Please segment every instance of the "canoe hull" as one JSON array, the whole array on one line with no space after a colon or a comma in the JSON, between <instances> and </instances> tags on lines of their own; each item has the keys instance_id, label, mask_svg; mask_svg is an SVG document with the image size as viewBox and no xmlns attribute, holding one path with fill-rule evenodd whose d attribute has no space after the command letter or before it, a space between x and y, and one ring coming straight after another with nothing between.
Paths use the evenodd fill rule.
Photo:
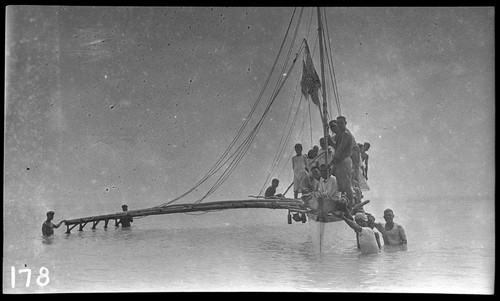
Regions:
<instances>
[{"instance_id":1,"label":"canoe hull","mask_svg":"<svg viewBox=\"0 0 500 301\"><path fill-rule=\"evenodd\" d=\"M346 223L341 220L326 222L321 222L317 220L314 215L308 213L308 220L313 248L315 253L319 254L334 250L338 250L356 244L356 237L354 232Z\"/></svg>"}]
</instances>

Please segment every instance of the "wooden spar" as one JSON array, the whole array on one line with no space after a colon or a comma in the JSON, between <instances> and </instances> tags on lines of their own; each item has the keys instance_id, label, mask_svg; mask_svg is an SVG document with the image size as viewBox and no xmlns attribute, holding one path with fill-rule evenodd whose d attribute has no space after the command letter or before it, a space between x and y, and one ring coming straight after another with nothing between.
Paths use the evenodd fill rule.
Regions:
<instances>
[{"instance_id":1,"label":"wooden spar","mask_svg":"<svg viewBox=\"0 0 500 301\"><path fill-rule=\"evenodd\" d=\"M255 200L251 199L247 200L235 200L212 202L193 204L184 204L172 205L161 207L155 207L144 209L133 210L110 214L73 219L68 220L64 223L67 227L67 234L77 225L80 225L79 230L81 231L88 222L93 222L93 230L98 222L104 220L106 228L109 220L115 219L115 222L124 217L133 217L155 215L192 212L201 211L223 210L230 209L255 208L282 209L286 209L298 212L307 212L302 201L295 199L280 198L278 199L267 199Z\"/></svg>"},{"instance_id":2,"label":"wooden spar","mask_svg":"<svg viewBox=\"0 0 500 301\"><path fill-rule=\"evenodd\" d=\"M325 152L325 164L328 165L328 149L329 151L328 137L329 133L327 117L328 113L327 112L326 86L325 84L324 59L323 47L321 17L320 9L318 6L317 11L317 18L318 26L319 44L320 56L321 78L322 92L323 104L322 102L323 112L322 121L324 136ZM320 205L319 208L323 208L323 200L319 199L318 201ZM327 177L330 177L330 173L327 169ZM322 239L322 233L320 239L320 246Z\"/></svg>"},{"instance_id":3,"label":"wooden spar","mask_svg":"<svg viewBox=\"0 0 500 301\"><path fill-rule=\"evenodd\" d=\"M352 211L356 211L358 209L362 207L370 202L370 200L366 200L358 204L353 207Z\"/></svg>"},{"instance_id":4,"label":"wooden spar","mask_svg":"<svg viewBox=\"0 0 500 301\"><path fill-rule=\"evenodd\" d=\"M322 27L321 22L322 24L321 17L320 9L318 6L317 11L319 42L320 57L321 77L322 90L323 104L322 103L323 109L323 117L322 122L323 126L324 136L326 146L326 150L328 150L328 139L329 133L327 117L328 116L327 107L327 101L326 88L325 79L324 64L323 41ZM329 156L325 155L325 164L328 164L328 157Z\"/></svg>"}]
</instances>

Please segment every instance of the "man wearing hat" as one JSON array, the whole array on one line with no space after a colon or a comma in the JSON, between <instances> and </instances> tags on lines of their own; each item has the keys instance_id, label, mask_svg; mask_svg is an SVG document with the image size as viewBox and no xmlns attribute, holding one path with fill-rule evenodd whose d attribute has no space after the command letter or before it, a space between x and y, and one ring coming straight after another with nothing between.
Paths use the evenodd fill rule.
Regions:
<instances>
[{"instance_id":1,"label":"man wearing hat","mask_svg":"<svg viewBox=\"0 0 500 301\"><path fill-rule=\"evenodd\" d=\"M54 232L53 228L59 228L59 227L62 223L66 222L66 220L62 220L61 222L57 224L53 224L52 221L54 217L54 211L49 211L46 213L47 217L46 221L43 223L42 228L42 232L43 236L49 236L53 234Z\"/></svg>"},{"instance_id":2,"label":"man wearing hat","mask_svg":"<svg viewBox=\"0 0 500 301\"><path fill-rule=\"evenodd\" d=\"M338 211L334 213L340 218L341 218L356 232L358 239L360 250L363 254L375 254L379 252L379 247L375 236L375 232L369 227L368 223L368 219L365 213L359 212L355 214L354 218L355 222L345 217L343 211Z\"/></svg>"},{"instance_id":3,"label":"man wearing hat","mask_svg":"<svg viewBox=\"0 0 500 301\"><path fill-rule=\"evenodd\" d=\"M129 227L132 225L129 223L133 222L133 217L126 216L126 217L121 218L118 223L122 225L122 227ZM122 204L122 209L124 212L128 211L128 206L124 204L123 206Z\"/></svg>"}]
</instances>

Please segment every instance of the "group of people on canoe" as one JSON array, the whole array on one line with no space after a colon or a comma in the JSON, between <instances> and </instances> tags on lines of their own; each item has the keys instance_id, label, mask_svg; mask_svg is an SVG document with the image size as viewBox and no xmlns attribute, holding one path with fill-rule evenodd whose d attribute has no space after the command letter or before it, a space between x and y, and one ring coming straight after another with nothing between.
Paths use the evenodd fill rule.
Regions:
<instances>
[{"instance_id":1,"label":"group of people on canoe","mask_svg":"<svg viewBox=\"0 0 500 301\"><path fill-rule=\"evenodd\" d=\"M338 209L343 210L347 218L353 220L351 213L354 206L362 202L362 190L370 190L367 184L368 158L367 151L371 145L367 142L358 145L353 135L346 127L347 121L344 116L338 116L335 120L331 120L328 125L332 134L319 139L321 149L315 146L305 155L301 144L297 143L294 148L296 153L292 158L292 166L294 177L293 184L294 198L298 200L299 192L303 201L311 208L317 210L320 221L324 221ZM271 197L275 195L278 180L273 178L273 184L265 191L265 197Z\"/></svg>"},{"instance_id":2,"label":"group of people on canoe","mask_svg":"<svg viewBox=\"0 0 500 301\"><path fill-rule=\"evenodd\" d=\"M332 134L319 139L321 150L315 145L306 155L302 153L303 147L299 142L295 146L296 155L292 157L292 167L294 175L293 186L295 199L298 199L299 193L304 204L319 222L329 222L342 219L357 233L358 245L363 253L371 253L379 250L381 246L378 234L372 230L375 228L382 234L385 244L406 244L406 236L403 227L393 221L394 215L391 209L387 209L383 214L387 224L375 223L374 216L364 212L362 200L363 196L362 191L370 190L367 183L368 177L368 156L367 152L370 147L370 143L358 144L352 133L346 128L347 122L345 116L339 116L328 124ZM279 179L273 179L272 184L265 192L265 198L283 197L281 194L276 194L276 189L279 183ZM295 213L293 217L295 221L305 221L305 214Z\"/></svg>"}]
</instances>

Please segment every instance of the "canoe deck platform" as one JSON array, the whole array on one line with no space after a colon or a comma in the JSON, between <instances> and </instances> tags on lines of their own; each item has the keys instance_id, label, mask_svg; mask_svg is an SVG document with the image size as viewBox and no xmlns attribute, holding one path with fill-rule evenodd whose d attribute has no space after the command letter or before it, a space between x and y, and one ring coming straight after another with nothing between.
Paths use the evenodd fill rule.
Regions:
<instances>
[{"instance_id":1,"label":"canoe deck platform","mask_svg":"<svg viewBox=\"0 0 500 301\"><path fill-rule=\"evenodd\" d=\"M274 199L258 199L236 200L222 201L201 203L181 204L154 207L143 209L124 211L116 213L66 220L65 224L67 228L66 233L68 233L77 226L79 226L79 231L83 231L84 227L91 222L94 230L99 222L104 221L104 228L107 228L109 221L114 220L117 227L120 219L128 217L133 217L168 214L193 212L202 211L215 211L231 209L257 208L278 209L285 209L294 212L307 213L308 211L301 200L282 198Z\"/></svg>"}]
</instances>

